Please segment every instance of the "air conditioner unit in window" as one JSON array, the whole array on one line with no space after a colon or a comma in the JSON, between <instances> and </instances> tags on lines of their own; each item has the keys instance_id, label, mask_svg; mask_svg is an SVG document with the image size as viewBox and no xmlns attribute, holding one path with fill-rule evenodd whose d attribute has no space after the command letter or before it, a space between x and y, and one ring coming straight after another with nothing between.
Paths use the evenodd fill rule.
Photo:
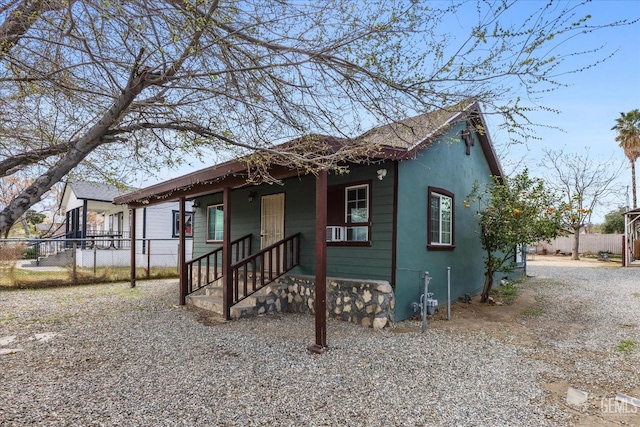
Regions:
<instances>
[{"instance_id":1,"label":"air conditioner unit in window","mask_svg":"<svg viewBox=\"0 0 640 427\"><path fill-rule=\"evenodd\" d=\"M345 240L345 227L339 226L327 226L326 229L326 242L340 242Z\"/></svg>"}]
</instances>

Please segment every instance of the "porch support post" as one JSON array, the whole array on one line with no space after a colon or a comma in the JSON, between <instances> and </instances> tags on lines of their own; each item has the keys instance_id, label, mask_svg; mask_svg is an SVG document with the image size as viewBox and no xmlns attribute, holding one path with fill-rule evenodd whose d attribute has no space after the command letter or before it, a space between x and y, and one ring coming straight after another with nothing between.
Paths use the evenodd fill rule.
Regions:
<instances>
[{"instance_id":1,"label":"porch support post","mask_svg":"<svg viewBox=\"0 0 640 427\"><path fill-rule=\"evenodd\" d=\"M308 347L308 350L314 353L322 353L327 349L326 334L326 238L327 214L327 170L322 170L318 175L316 182L316 231L315 236L316 258L315 262L316 266L315 277L315 330L316 340L314 345Z\"/></svg>"},{"instance_id":2,"label":"porch support post","mask_svg":"<svg viewBox=\"0 0 640 427\"><path fill-rule=\"evenodd\" d=\"M82 219L81 238L86 240L87 236L87 230L88 208L88 201L84 199L83 203L82 214ZM82 245L83 249L86 245L86 241L83 240Z\"/></svg>"},{"instance_id":3,"label":"porch support post","mask_svg":"<svg viewBox=\"0 0 640 427\"><path fill-rule=\"evenodd\" d=\"M188 272L186 266L186 250L185 211L185 197L180 197L179 202L179 214L178 225L179 233L178 256L179 283L180 291L180 296L179 305L186 305L186 298L188 290Z\"/></svg>"},{"instance_id":4,"label":"porch support post","mask_svg":"<svg viewBox=\"0 0 640 427\"><path fill-rule=\"evenodd\" d=\"M133 288L136 286L136 250L135 246L136 226L136 209L131 207L130 212L130 266L130 287Z\"/></svg>"},{"instance_id":5,"label":"porch support post","mask_svg":"<svg viewBox=\"0 0 640 427\"><path fill-rule=\"evenodd\" d=\"M231 319L230 313L233 300L233 277L231 269L231 251L231 190L228 186L223 189L223 246L222 251L223 285L223 311L226 321Z\"/></svg>"},{"instance_id":6,"label":"porch support post","mask_svg":"<svg viewBox=\"0 0 640 427\"><path fill-rule=\"evenodd\" d=\"M627 266L628 252L627 250L628 246L627 240L629 235L629 215L625 212L624 219L625 223L624 234L622 240L622 266L625 267Z\"/></svg>"}]
</instances>

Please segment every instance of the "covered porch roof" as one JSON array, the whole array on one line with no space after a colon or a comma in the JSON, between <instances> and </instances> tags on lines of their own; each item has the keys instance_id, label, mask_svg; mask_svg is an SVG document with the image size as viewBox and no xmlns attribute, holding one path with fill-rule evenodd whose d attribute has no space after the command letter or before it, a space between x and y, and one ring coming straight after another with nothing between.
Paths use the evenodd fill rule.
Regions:
<instances>
[{"instance_id":1,"label":"covered porch roof","mask_svg":"<svg viewBox=\"0 0 640 427\"><path fill-rule=\"evenodd\" d=\"M487 128L477 103L471 103L465 108L453 110L439 110L374 128L353 139L346 139L323 135L309 135L270 148L256 149L279 160L273 161L267 165L268 176L276 180L281 180L310 173L297 167L287 166L286 158L287 153L298 156L302 154L309 160L328 156L345 152L345 159L339 165L376 163L391 160L404 160L413 158L451 128L456 123L463 119L467 119L476 131L481 147L493 175L502 176L502 170L489 136ZM128 204L132 207L143 206L186 198L192 198L221 191L226 188L237 188L257 184L251 179L256 171L251 169L251 155L228 161L116 197L113 203L120 204ZM362 147L354 153L349 151L354 146Z\"/></svg>"}]
</instances>

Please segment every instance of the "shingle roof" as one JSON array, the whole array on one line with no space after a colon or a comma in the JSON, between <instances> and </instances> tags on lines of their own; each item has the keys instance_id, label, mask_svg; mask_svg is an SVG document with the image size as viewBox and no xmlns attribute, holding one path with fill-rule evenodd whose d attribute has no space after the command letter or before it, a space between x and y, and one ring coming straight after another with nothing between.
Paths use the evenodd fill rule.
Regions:
<instances>
[{"instance_id":1,"label":"shingle roof","mask_svg":"<svg viewBox=\"0 0 640 427\"><path fill-rule=\"evenodd\" d=\"M400 149L411 150L435 135L443 134L455 119L460 118L460 109L453 109L451 110L439 110L432 112L426 113L389 124L376 127L366 132L358 138L373 146L383 146Z\"/></svg>"},{"instance_id":2,"label":"shingle roof","mask_svg":"<svg viewBox=\"0 0 640 427\"><path fill-rule=\"evenodd\" d=\"M503 173L490 140L479 105L475 102L467 105L460 104L454 107L427 113L400 121L376 127L356 138L364 148L362 156L370 159L387 160L404 160L414 158L418 152L427 147L440 136L445 134L453 124L464 119L474 123L482 150L489 164L492 174L499 176ZM140 205L176 200L180 197L195 197L228 188L234 188L249 185L246 161L240 158L187 174L116 198L113 203ZM279 145L280 150L285 148L293 152L335 152L351 141L324 135L310 135ZM300 171L282 164L270 164L269 172L274 179L282 179L300 175ZM357 163L359 159L354 156L353 161ZM366 150L369 145L373 150Z\"/></svg>"},{"instance_id":3,"label":"shingle roof","mask_svg":"<svg viewBox=\"0 0 640 427\"><path fill-rule=\"evenodd\" d=\"M102 183L83 181L73 181L68 183L70 188L78 199L83 200L88 200L112 202L114 198L136 190L135 188L125 187L121 189L113 185Z\"/></svg>"}]
</instances>

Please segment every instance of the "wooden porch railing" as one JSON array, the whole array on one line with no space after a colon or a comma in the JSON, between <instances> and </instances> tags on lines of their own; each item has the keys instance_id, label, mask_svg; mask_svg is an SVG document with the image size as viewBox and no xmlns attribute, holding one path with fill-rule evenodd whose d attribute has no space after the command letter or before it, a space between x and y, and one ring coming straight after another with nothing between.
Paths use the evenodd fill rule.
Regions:
<instances>
[{"instance_id":1,"label":"wooden porch railing","mask_svg":"<svg viewBox=\"0 0 640 427\"><path fill-rule=\"evenodd\" d=\"M231 268L232 280L231 299L226 309L228 319L230 307L236 304L272 282L299 264L300 260L300 232L273 244L252 255L233 264Z\"/></svg>"},{"instance_id":2,"label":"wooden porch railing","mask_svg":"<svg viewBox=\"0 0 640 427\"><path fill-rule=\"evenodd\" d=\"M214 282L222 277L222 246L185 263L185 267L187 270L187 291L185 295L190 294ZM238 261L247 258L251 253L251 233L231 242L232 254L232 260Z\"/></svg>"}]
</instances>

